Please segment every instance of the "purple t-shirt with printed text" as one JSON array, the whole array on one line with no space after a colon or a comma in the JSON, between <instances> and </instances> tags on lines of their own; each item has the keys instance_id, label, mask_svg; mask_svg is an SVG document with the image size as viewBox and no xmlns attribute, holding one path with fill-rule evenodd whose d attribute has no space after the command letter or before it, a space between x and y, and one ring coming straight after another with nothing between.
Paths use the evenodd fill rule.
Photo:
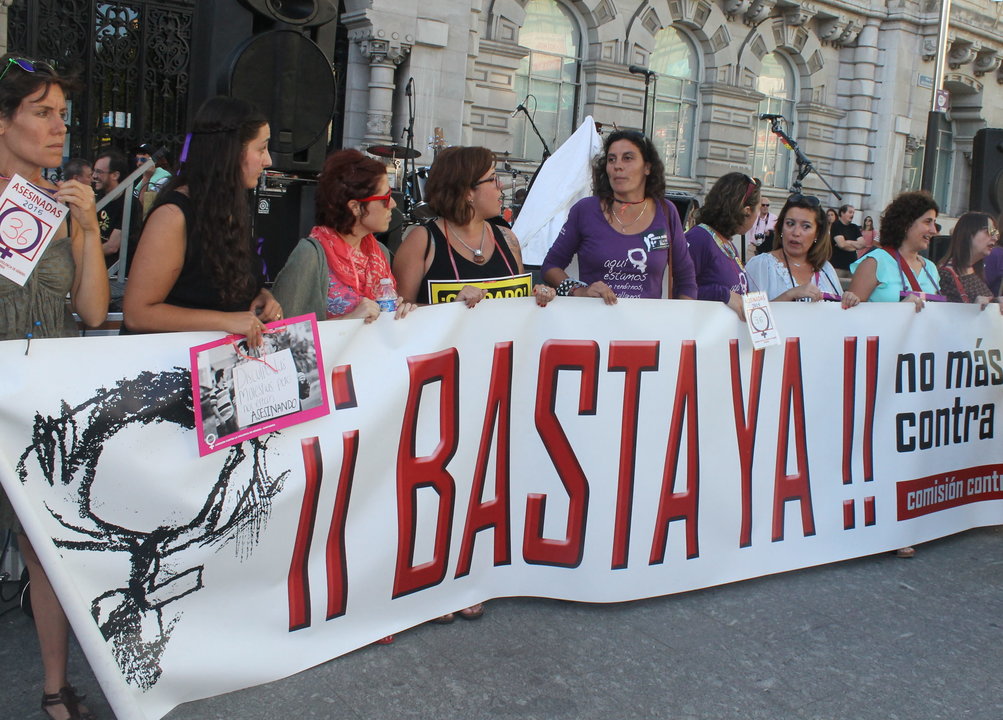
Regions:
<instances>
[{"instance_id":1,"label":"purple t-shirt with printed text","mask_svg":"<svg viewBox=\"0 0 1003 720\"><path fill-rule=\"evenodd\" d=\"M748 287L745 274L734 259L719 247L712 233L705 226L699 225L691 229L685 234L696 275L697 291L697 298L701 300L720 301L726 303L730 300L730 291L743 295Z\"/></svg>"},{"instance_id":2,"label":"purple t-shirt with printed text","mask_svg":"<svg viewBox=\"0 0 1003 720\"><path fill-rule=\"evenodd\" d=\"M580 279L589 284L603 280L620 298L661 298L663 278L668 261L668 252L672 252L672 296L696 297L697 290L692 263L686 247L682 225L674 205L666 201L658 203L652 223L641 233L623 234L613 229L603 214L599 197L592 196L579 201L571 208L568 218L542 264L541 270L544 274L552 268L565 269L577 253ZM665 207L669 216L666 220Z\"/></svg>"}]
</instances>

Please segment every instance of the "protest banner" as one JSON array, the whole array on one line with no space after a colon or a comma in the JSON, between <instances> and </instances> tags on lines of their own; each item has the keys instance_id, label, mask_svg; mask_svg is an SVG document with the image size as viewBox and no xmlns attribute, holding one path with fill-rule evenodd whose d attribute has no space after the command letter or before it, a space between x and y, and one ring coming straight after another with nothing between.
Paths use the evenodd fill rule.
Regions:
<instances>
[{"instance_id":1,"label":"protest banner","mask_svg":"<svg viewBox=\"0 0 1003 720\"><path fill-rule=\"evenodd\" d=\"M721 304L686 301L559 299L543 309L529 298L421 308L400 321L383 314L372 326L349 320L320 323L320 349L329 382L331 414L199 457L187 349L219 336L206 333L32 341L0 342L0 478L49 574L117 717L155 720L180 703L287 676L429 619L495 597L530 595L591 602L615 602L678 592L890 550L1003 520L1003 455L995 413L1003 380L1003 316L974 306L874 304L844 311L834 303L776 303L773 308L782 344L753 352L747 329Z\"/></svg>"}]
</instances>

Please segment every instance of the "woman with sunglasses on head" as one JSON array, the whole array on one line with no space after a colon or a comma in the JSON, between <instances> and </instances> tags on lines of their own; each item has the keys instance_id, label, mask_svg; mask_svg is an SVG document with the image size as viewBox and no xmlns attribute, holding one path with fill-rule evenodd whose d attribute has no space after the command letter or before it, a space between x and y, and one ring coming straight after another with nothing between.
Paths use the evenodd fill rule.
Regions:
<instances>
[{"instance_id":1,"label":"woman with sunglasses on head","mask_svg":"<svg viewBox=\"0 0 1003 720\"><path fill-rule=\"evenodd\" d=\"M770 301L795 301L808 302L839 299L841 288L834 269L829 261L831 246L827 237L828 230L826 216L817 198L796 193L788 198L777 220L776 231L779 235L778 247L769 253L758 255L747 262L746 270L752 286L764 291Z\"/></svg>"},{"instance_id":2,"label":"woman with sunglasses on head","mask_svg":"<svg viewBox=\"0 0 1003 720\"><path fill-rule=\"evenodd\" d=\"M936 222L939 207L930 194L924 191L900 193L886 208L881 217L880 238L881 246L854 262L850 267L853 274L849 288L843 295L843 308L850 308L862 302L894 302L905 301L913 303L917 312L923 309L926 300L944 300L940 293L941 281L937 266L919 253L928 249L931 240L937 233Z\"/></svg>"},{"instance_id":3,"label":"woman with sunglasses on head","mask_svg":"<svg viewBox=\"0 0 1003 720\"><path fill-rule=\"evenodd\" d=\"M977 303L983 310L991 303L1000 303L1000 309L1003 313L1003 297L997 297L985 281L984 262L998 243L999 235L996 223L992 216L982 212L967 212L959 218L951 234L948 250L938 265L941 275L943 293L949 302L964 303Z\"/></svg>"},{"instance_id":4,"label":"woman with sunglasses on head","mask_svg":"<svg viewBox=\"0 0 1003 720\"><path fill-rule=\"evenodd\" d=\"M403 317L415 307L397 296L389 263L374 234L385 232L390 224L392 209L397 206L392 198L385 165L351 148L332 153L326 160L318 182L316 197L316 227L296 247L274 283L273 292L289 317L312 313L320 320L335 319L362 319L367 325L379 317L381 309L377 302L382 280L390 280L396 298L395 318Z\"/></svg>"},{"instance_id":5,"label":"woman with sunglasses on head","mask_svg":"<svg viewBox=\"0 0 1003 720\"><path fill-rule=\"evenodd\" d=\"M264 285L263 267L252 245L248 193L271 162L268 150L270 132L267 118L251 104L235 98L217 97L207 100L196 114L177 175L165 185L146 221L131 268L123 302L123 332L219 331L247 336L250 346L260 346L264 324L282 318L281 308Z\"/></svg>"},{"instance_id":6,"label":"woman with sunglasses on head","mask_svg":"<svg viewBox=\"0 0 1003 720\"><path fill-rule=\"evenodd\" d=\"M70 209L68 220L55 234L23 286L0 275L0 341L76 336L78 332L70 310L76 311L87 326L98 326L106 319L109 299L109 284L101 246L93 188L71 179L56 186L44 179L41 170L60 166L66 133L66 92L74 83L43 63L7 55L0 58L0 192L16 173ZM67 680L69 625L46 574L6 495L0 490L0 531L14 530L30 579L30 597L40 648L44 676L41 709L56 720L79 720L93 717Z\"/></svg>"},{"instance_id":7,"label":"woman with sunglasses on head","mask_svg":"<svg viewBox=\"0 0 1003 720\"><path fill-rule=\"evenodd\" d=\"M403 297L410 302L429 304L436 299L429 296L429 281L470 282L462 286L453 300L473 307L489 294L490 286L477 282L525 274L518 240L509 228L489 221L500 216L502 196L495 168L494 153L486 148L456 146L441 151L431 166L425 189L426 202L439 219L414 227L404 239L394 259L393 269ZM545 285L537 285L530 290L539 305L544 306L554 298L554 291Z\"/></svg>"},{"instance_id":8,"label":"woman with sunglasses on head","mask_svg":"<svg viewBox=\"0 0 1003 720\"><path fill-rule=\"evenodd\" d=\"M572 207L566 222L548 253L541 268L545 279L561 295L602 298L606 304L614 304L618 298L664 298L694 299L696 292L692 263L685 244L682 224L675 206L665 200L664 165L651 140L637 131L617 130L606 136L603 153L593 161L593 196L581 200ZM565 270L577 255L580 279L570 277ZM668 272L668 292L662 288Z\"/></svg>"},{"instance_id":9,"label":"woman with sunglasses on head","mask_svg":"<svg viewBox=\"0 0 1003 720\"><path fill-rule=\"evenodd\" d=\"M740 318L744 317L742 298L748 287L743 264L732 239L734 235L744 235L753 225L761 197L760 182L742 173L732 172L719 178L708 193L697 217L699 224L685 234L695 271L698 290L697 299L723 302L735 311Z\"/></svg>"}]
</instances>

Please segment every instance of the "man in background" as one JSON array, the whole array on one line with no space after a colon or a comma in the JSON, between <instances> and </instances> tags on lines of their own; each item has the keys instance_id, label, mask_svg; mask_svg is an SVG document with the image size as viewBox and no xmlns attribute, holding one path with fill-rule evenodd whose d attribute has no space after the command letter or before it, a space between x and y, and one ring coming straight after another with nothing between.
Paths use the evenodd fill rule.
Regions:
<instances>
[{"instance_id":1,"label":"man in background","mask_svg":"<svg viewBox=\"0 0 1003 720\"><path fill-rule=\"evenodd\" d=\"M122 234L125 197L124 193L98 211L98 219L106 265L110 267L119 259L122 242ZM98 193L99 200L114 191L129 173L128 162L122 153L113 149L106 149L99 154L93 165L94 186ZM142 209L140 203L130 195L129 199L132 204L129 234L129 246L133 247L138 240L142 219Z\"/></svg>"},{"instance_id":2,"label":"man in background","mask_svg":"<svg viewBox=\"0 0 1003 720\"><path fill-rule=\"evenodd\" d=\"M64 180L76 180L86 185L92 185L93 179L92 166L90 162L82 158L73 158L64 163L62 175Z\"/></svg>"},{"instance_id":3,"label":"man in background","mask_svg":"<svg viewBox=\"0 0 1003 720\"><path fill-rule=\"evenodd\" d=\"M753 225L744 237L744 250L746 259L763 252L767 252L771 249L774 230L777 219L777 215L770 212L771 203L768 197L762 195L759 212Z\"/></svg>"},{"instance_id":4,"label":"man in background","mask_svg":"<svg viewBox=\"0 0 1003 720\"><path fill-rule=\"evenodd\" d=\"M839 208L837 220L830 229L830 237L833 245L831 263L840 275L848 276L850 264L857 260L857 250L863 247L861 227L852 222L855 212L854 206L844 205Z\"/></svg>"}]
</instances>

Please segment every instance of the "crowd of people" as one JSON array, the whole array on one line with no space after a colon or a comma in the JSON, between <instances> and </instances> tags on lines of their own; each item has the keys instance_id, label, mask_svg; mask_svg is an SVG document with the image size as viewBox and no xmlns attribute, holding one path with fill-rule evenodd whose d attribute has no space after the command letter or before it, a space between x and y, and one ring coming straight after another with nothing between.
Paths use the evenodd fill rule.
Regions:
<instances>
[{"instance_id":1,"label":"crowd of people","mask_svg":"<svg viewBox=\"0 0 1003 720\"><path fill-rule=\"evenodd\" d=\"M650 139L629 129L609 133L592 169L594 194L575 204L540 269L543 282L533 283L523 264L518 240L502 218L501 193L493 152L481 147L453 147L439 153L429 172L425 196L436 217L411 228L393 258L375 236L387 230L395 203L384 164L355 150L336 151L327 158L317 186L316 226L297 246L270 290L251 240L249 193L270 163L268 119L243 100L219 97L208 100L196 115L179 165L150 171L140 184L132 214L137 222L146 214L123 300L123 333L209 330L247 336L249 346L261 346L265 323L310 312L320 320L358 319L371 324L386 309L402 320L420 306L443 301L432 289L435 282L454 283L458 289L447 299L472 307L496 294L499 282L545 307L558 296L599 298L609 306L621 298L669 298L721 302L743 317L743 294L762 290L771 301L840 301L845 309L866 302L910 301L919 312L929 300L999 305L1003 258L992 259L998 239L997 221L983 213L965 213L958 221L939 267L924 256L937 233L938 205L927 192L907 192L894 199L882 213L878 230L869 216L858 228L851 205L827 211L816 196L794 193L775 216L758 180L736 171L720 177L710 189L692 227L685 230L675 205L666 201L664 165ZM69 207L70 216L23 287L0 276L0 340L76 335L71 309L90 327L104 322L109 304L108 271L119 251L123 204L95 211L95 192L112 192L131 170L127 158L115 150L102 151L92 163L74 158L66 164L62 182L48 183L42 170L59 165L65 137L66 94L74 83L44 63L6 56L0 60L0 187L17 172ZM31 596L44 670L42 708L55 720L92 717L66 678L68 624L44 572L5 495L0 494L0 522L15 532L31 578ZM478 604L439 619L481 617L485 608ZM141 162L149 156L150 147L135 153ZM577 259L577 278L567 271Z\"/></svg>"}]
</instances>

